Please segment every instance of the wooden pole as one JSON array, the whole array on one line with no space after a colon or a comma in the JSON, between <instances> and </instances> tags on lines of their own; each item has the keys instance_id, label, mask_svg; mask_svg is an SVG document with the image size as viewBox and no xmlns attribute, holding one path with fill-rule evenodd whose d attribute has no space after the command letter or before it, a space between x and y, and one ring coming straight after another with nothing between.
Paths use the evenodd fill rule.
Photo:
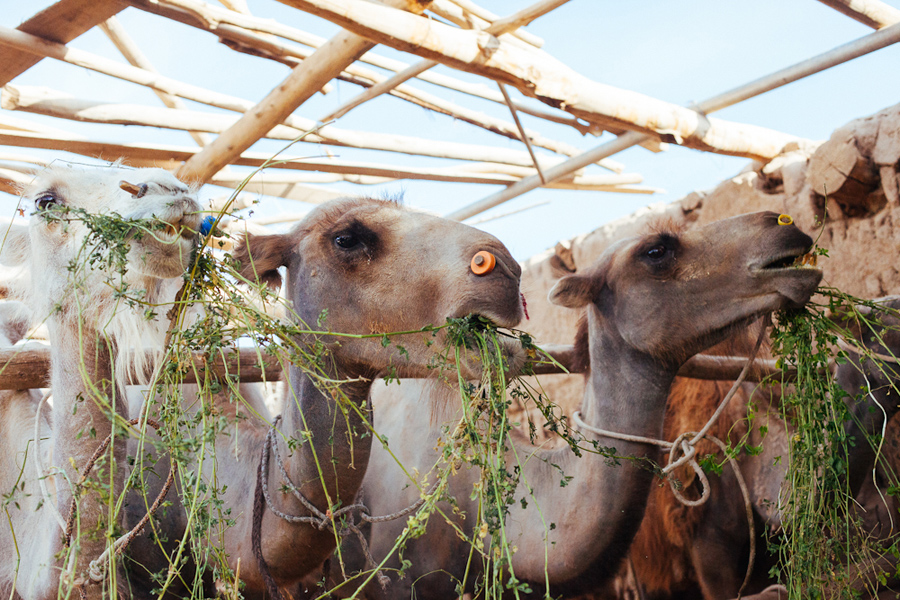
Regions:
<instances>
[{"instance_id":1,"label":"wooden pole","mask_svg":"<svg viewBox=\"0 0 900 600\"><path fill-rule=\"evenodd\" d=\"M155 73L159 73L153 66L124 28L115 17L111 17L99 25L101 29L113 43L131 65ZM157 90L153 90L164 105L172 109L185 110L186 106L179 98L168 93ZM212 142L211 137L202 132L196 131L189 131L191 137L202 147Z\"/></svg>"},{"instance_id":2,"label":"wooden pole","mask_svg":"<svg viewBox=\"0 0 900 600\"><path fill-rule=\"evenodd\" d=\"M57 44L11 29L0 26L0 43L52 58L187 99L224 109L245 113L254 107L253 102L185 83L142 69L126 65L89 53ZM514 139L519 139L514 125L473 110L457 106L436 97L419 92L418 96L427 107ZM573 146L545 138L537 134L532 134L532 144L566 155L576 155L580 152ZM306 132L313 127L312 121L290 114L284 122ZM613 161L603 161L600 165L615 172L623 172L624 166ZM424 147L429 148L434 145L429 141Z\"/></svg>"},{"instance_id":3,"label":"wooden pole","mask_svg":"<svg viewBox=\"0 0 900 600\"><path fill-rule=\"evenodd\" d=\"M0 349L0 389L29 389L47 387L49 380L50 347L44 344L33 343L18 347ZM278 381L283 367L278 358L264 353L260 363L260 353L255 349L242 349L230 352L224 356L217 356L211 363L207 363L202 355L195 353L193 360L200 375L208 372L217 377L236 374L241 382ZM735 378L746 362L747 358L698 355L689 360L679 372L680 376L701 379L726 380ZM758 381L768 376L774 376L778 382L782 373L775 365L775 360L758 360L747 377L747 381ZM573 347L565 345L550 345L545 348L561 365L572 373L571 366ZM560 374L565 372L555 365L530 363L530 366L537 375ZM196 383L193 367L185 371L183 383ZM790 382L796 375L785 371L785 379Z\"/></svg>"},{"instance_id":4,"label":"wooden pole","mask_svg":"<svg viewBox=\"0 0 900 600\"><path fill-rule=\"evenodd\" d=\"M473 4L465 8L450 0L436 0L431 8L432 12L463 28L486 29L497 21L500 17ZM528 23L524 23L505 32L520 42L536 49L543 47L544 41L539 37L525 30L519 30L519 27L524 27Z\"/></svg>"},{"instance_id":5,"label":"wooden pole","mask_svg":"<svg viewBox=\"0 0 900 600\"><path fill-rule=\"evenodd\" d=\"M269 20L241 15L193 0L130 0L135 7L211 32L237 46L247 46L271 59L286 62L293 68L297 62L286 61L289 56L304 59L309 56L310 52L265 38L254 31L264 32L316 48L324 44L326 40ZM402 99L514 139L511 126L504 126L502 122L476 111L462 108L435 95L427 93L407 85L400 85L387 92ZM418 78L433 84L498 103L503 103L503 97L491 88L482 84L466 82L446 75L425 71ZM569 126L583 134L600 135L603 130L591 124L586 124L563 114L517 103L516 110L548 121ZM339 77L360 85L377 84L387 79L376 72L350 64ZM410 66L406 63L380 56L370 51L361 57L359 61L399 73ZM533 143L551 150L572 156L579 152L567 152L562 144L543 144L535 138ZM608 159L600 165L615 172L622 172L625 167Z\"/></svg>"},{"instance_id":6,"label":"wooden pole","mask_svg":"<svg viewBox=\"0 0 900 600\"><path fill-rule=\"evenodd\" d=\"M593 81L546 54L526 51L504 42L487 33L463 30L362 0L280 0L286 3L336 23L380 43L464 70L515 86L524 94L554 106L563 106L567 112L603 126L621 127L658 136L665 141L673 140L688 147L724 154L763 159L773 158L793 136L762 128L708 118L694 111L640 94Z\"/></svg>"},{"instance_id":7,"label":"wooden pole","mask_svg":"<svg viewBox=\"0 0 900 600\"><path fill-rule=\"evenodd\" d=\"M297 108L349 65L374 46L368 39L348 31L342 31L295 68L288 77L236 123L183 165L177 172L178 177L185 181L206 182L276 125L280 123ZM421 14L428 6L431 0L385 0L398 8L389 9L399 12L399 6Z\"/></svg>"},{"instance_id":8,"label":"wooden pole","mask_svg":"<svg viewBox=\"0 0 900 600\"><path fill-rule=\"evenodd\" d=\"M881 29L900 22L900 10L889 5L879 0L818 0L822 3L844 14L873 29Z\"/></svg>"},{"instance_id":9,"label":"wooden pole","mask_svg":"<svg viewBox=\"0 0 900 600\"><path fill-rule=\"evenodd\" d=\"M160 127L179 130L218 133L225 131L236 122L236 118L221 114L127 104L111 104L78 99L48 88L8 84L2 91L2 107L7 110L18 110L84 122ZM451 142L442 142L409 136L347 130L331 126L321 126L312 134L305 136L301 142L323 144L459 160L493 162L524 167L533 166L530 153L506 148ZM263 136L273 139L292 140L317 127L312 121L292 114L286 121L290 126L277 125ZM540 157L541 165L559 164L564 158L544 155ZM244 102L251 108L252 103L233 98L231 104Z\"/></svg>"},{"instance_id":10,"label":"wooden pole","mask_svg":"<svg viewBox=\"0 0 900 600\"><path fill-rule=\"evenodd\" d=\"M421 74L439 64L437 61L426 59L410 66L384 81L373 86L320 119L323 123L340 118L354 108L369 100L392 90L406 81ZM486 30L490 34L498 36L504 33L512 32L570 0L541 0L540 2L496 23L491 24ZM501 94L504 103L509 104L510 100L505 94ZM517 110L514 106L510 105L511 110Z\"/></svg>"},{"instance_id":11,"label":"wooden pole","mask_svg":"<svg viewBox=\"0 0 900 600\"><path fill-rule=\"evenodd\" d=\"M64 45L93 27L116 14L128 6L123 0L60 0L21 24L17 29L25 33L51 40ZM18 49L5 49L0 62L0 85L4 85L41 60L42 56Z\"/></svg>"},{"instance_id":12,"label":"wooden pole","mask_svg":"<svg viewBox=\"0 0 900 600\"><path fill-rule=\"evenodd\" d=\"M368 176L395 179L413 179L434 181L509 185L519 180L520 175L503 175L502 170L515 167L482 164L480 170L469 172L456 168L426 168L404 167L363 162L336 160L320 160L299 156L279 156L277 163L268 166L272 169L285 169ZM122 157L134 166L157 166L169 169L177 169L180 163L187 160L202 151L178 146L130 144L85 140L74 137L54 137L37 133L0 130L0 144L66 151L111 161ZM272 153L247 151L232 160L232 164L259 167L271 162ZM611 174L606 176L592 176L612 178L600 185L609 186L610 192L619 180L623 185L641 176ZM571 189L579 184L579 177L564 184L563 189ZM588 189L597 189L596 179L589 179ZM493 174L489 169L502 172Z\"/></svg>"},{"instance_id":13,"label":"wooden pole","mask_svg":"<svg viewBox=\"0 0 900 600\"><path fill-rule=\"evenodd\" d=\"M698 111L707 114L732 105L847 61L900 40L900 23L889 27L777 72L703 101L696 107ZM596 160L622 151L647 139L647 135L636 132L629 132L610 142L599 146L579 157L575 157L544 172L546 180L553 181ZM531 176L520 181L503 191L493 194L451 213L446 217L460 220L467 219L540 186L539 177Z\"/></svg>"}]
</instances>

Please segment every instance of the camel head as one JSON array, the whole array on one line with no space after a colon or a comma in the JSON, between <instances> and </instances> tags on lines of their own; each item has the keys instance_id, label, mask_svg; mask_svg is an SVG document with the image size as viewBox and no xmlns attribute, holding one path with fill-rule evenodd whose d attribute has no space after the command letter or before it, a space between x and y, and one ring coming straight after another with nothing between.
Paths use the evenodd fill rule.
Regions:
<instances>
[{"instance_id":1,"label":"camel head","mask_svg":"<svg viewBox=\"0 0 900 600\"><path fill-rule=\"evenodd\" d=\"M244 276L251 280L262 280L275 287L281 284L278 267L287 267L287 295L298 318L313 329L324 313L323 327L332 332L370 334L417 330L429 325L441 326L449 319L474 314L483 316L500 326L515 326L524 313L519 292L520 267L499 240L474 228L406 208L391 201L368 199L340 199L316 208L288 234L265 236L249 235L235 252ZM381 375L393 366L399 376L429 376L428 362L442 346L443 330L436 335L419 333L397 337L385 348L378 338L357 340L340 337L332 352L338 364L367 376ZM475 254L487 250L497 260L492 270L478 275L472 263ZM397 345L402 345L406 352L399 352Z\"/></svg>"},{"instance_id":2,"label":"camel head","mask_svg":"<svg viewBox=\"0 0 900 600\"><path fill-rule=\"evenodd\" d=\"M735 329L770 311L800 306L809 300L822 277L821 270L793 266L795 260L811 250L813 240L793 225L779 225L777 213L760 212L727 219L685 232L660 231L621 241L610 247L586 273L563 277L550 292L550 301L571 308L588 307L589 319L599 324L604 330L622 338L627 345L667 364L679 365L693 355L723 340ZM592 324L587 335L593 335Z\"/></svg>"},{"instance_id":3,"label":"camel head","mask_svg":"<svg viewBox=\"0 0 900 600\"><path fill-rule=\"evenodd\" d=\"M144 303L127 305L117 294L116 288L127 287L126 294L152 305L171 302L182 281L181 277L190 262L200 222L200 206L188 188L163 169L136 169L121 167L74 167L59 165L46 168L23 190L21 206L30 216L27 224L5 225L0 263L20 268L24 276L12 283L14 295L25 300L39 322L58 314L79 315L88 328L103 328L105 335L118 341L122 347L139 347L147 344L165 327L164 318L146 319ZM98 242L86 220L97 227L99 222L93 218L108 217L109 239L118 239L121 261L115 264L102 258L116 252Z\"/></svg>"}]
</instances>

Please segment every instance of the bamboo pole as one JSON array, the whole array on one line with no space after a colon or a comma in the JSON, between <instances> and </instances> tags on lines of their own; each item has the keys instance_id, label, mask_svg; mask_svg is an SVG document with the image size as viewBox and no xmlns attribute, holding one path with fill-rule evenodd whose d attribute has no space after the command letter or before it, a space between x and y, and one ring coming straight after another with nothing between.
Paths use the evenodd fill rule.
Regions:
<instances>
[{"instance_id":1,"label":"bamboo pole","mask_svg":"<svg viewBox=\"0 0 900 600\"><path fill-rule=\"evenodd\" d=\"M0 131L0 144L15 146L61 150L111 161L122 158L135 166L158 166L169 169L177 169L180 163L198 154L201 150L176 146L129 144L83 140L75 137L56 137L28 132ZM270 164L269 168L369 176L396 179L412 179L447 182L509 185L519 180L519 176L487 172L488 166L483 167L483 173L469 172L455 168L424 168L402 167L372 163L336 160L320 160L299 156L279 156L277 164ZM271 153L247 151L232 160L232 164L257 167L268 164L272 159ZM604 177L617 178L624 182L640 176L611 174ZM577 186L580 180L577 176L569 182L568 186ZM497 170L516 167L497 165ZM589 184L586 189L596 189L596 184ZM616 183L611 183L606 185L615 187Z\"/></svg>"},{"instance_id":2,"label":"bamboo pole","mask_svg":"<svg viewBox=\"0 0 900 600\"><path fill-rule=\"evenodd\" d=\"M178 177L186 181L206 182L267 132L282 121L323 86L375 45L366 38L348 31L342 31L317 50L293 70L289 76L269 93L265 98L195 156L189 159L177 172ZM419 13L428 7L430 0L383 0L398 8L389 9L398 12L400 7Z\"/></svg>"},{"instance_id":3,"label":"bamboo pole","mask_svg":"<svg viewBox=\"0 0 900 600\"><path fill-rule=\"evenodd\" d=\"M836 10L873 29L881 29L900 22L900 10L889 5L879 0L818 0L822 3Z\"/></svg>"},{"instance_id":4,"label":"bamboo pole","mask_svg":"<svg viewBox=\"0 0 900 600\"><path fill-rule=\"evenodd\" d=\"M889 27L816 56L708 99L698 104L697 110L705 114L719 110L863 55L900 40L900 23ZM648 135L635 132L629 132L610 142L599 146L579 157L573 158L560 165L556 165L543 174L547 180L554 181L599 159L622 151L647 139ZM449 214L447 218L464 220L527 192L540 186L540 178L532 176L523 179L504 190L486 197Z\"/></svg>"},{"instance_id":5,"label":"bamboo pole","mask_svg":"<svg viewBox=\"0 0 900 600\"><path fill-rule=\"evenodd\" d=\"M100 103L81 99L44 87L9 85L2 89L2 107L7 110L17 110L72 120L96 123L149 126L188 131L222 133L236 122L236 118L221 114L127 104ZM263 136L271 139L292 140L315 128L316 133L307 135L300 140L304 142L384 151L430 157L472 161L487 161L526 167L534 165L530 153L506 148L451 142L443 142L410 136L353 131L330 126L322 126L317 129L314 122L292 114L286 121L291 126L277 125ZM540 159L542 166L561 163L563 158L543 155ZM230 106L245 102L249 109L253 104L233 97Z\"/></svg>"},{"instance_id":6,"label":"bamboo pole","mask_svg":"<svg viewBox=\"0 0 900 600\"><path fill-rule=\"evenodd\" d=\"M19 25L17 30L65 44L127 7L127 3L122 0L60 0ZM4 85L40 61L41 56L19 49L6 49L0 61L0 85Z\"/></svg>"}]
</instances>

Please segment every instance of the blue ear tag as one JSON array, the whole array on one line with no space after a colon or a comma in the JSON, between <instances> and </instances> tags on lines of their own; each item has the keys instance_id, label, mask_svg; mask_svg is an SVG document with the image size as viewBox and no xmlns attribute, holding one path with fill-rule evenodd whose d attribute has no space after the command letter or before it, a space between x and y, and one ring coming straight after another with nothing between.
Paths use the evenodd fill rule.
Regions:
<instances>
[{"instance_id":1,"label":"blue ear tag","mask_svg":"<svg viewBox=\"0 0 900 600\"><path fill-rule=\"evenodd\" d=\"M216 220L214 216L208 216L203 219L201 223L200 230L201 235L205 236L209 235L213 228L213 226Z\"/></svg>"}]
</instances>

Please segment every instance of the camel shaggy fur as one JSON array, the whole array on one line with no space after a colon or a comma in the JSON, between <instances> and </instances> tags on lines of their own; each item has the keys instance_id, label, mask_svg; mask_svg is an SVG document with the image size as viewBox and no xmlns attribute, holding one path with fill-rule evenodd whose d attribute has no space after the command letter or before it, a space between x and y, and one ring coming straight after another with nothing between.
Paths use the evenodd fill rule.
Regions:
<instances>
[{"instance_id":1,"label":"camel shaggy fur","mask_svg":"<svg viewBox=\"0 0 900 600\"><path fill-rule=\"evenodd\" d=\"M699 507L686 507L675 500L666 488L652 489L646 513L630 553L638 582L651 598L670 598L699 592L705 600L724 600L738 596L750 559L750 534L746 521L743 497L731 470L726 468L720 477L710 477L711 501ZM756 556L745 593L757 593L774 582L768 575L774 559L766 549L766 533L777 531L781 524L779 500L788 467L790 427L781 419L779 387L745 385L710 433L734 441L748 433L750 445L764 448L760 455L742 455L738 461L750 492L756 523ZM865 530L878 537L892 520L888 515L894 508L893 500L875 488L872 482L875 452L864 438L880 432L883 424L900 408L896 400L897 377L888 377L873 361L837 365L836 379L849 396L849 408L856 421L845 423L846 432L857 440L848 453L848 485L856 496ZM723 397L727 383L681 379L673 388L668 403L665 431L669 440L682 431L695 430L707 420ZM885 345L895 355L900 349L900 320L888 313L879 317L886 329L882 334ZM851 323L850 331L876 353L888 354L872 334ZM896 438L898 421L892 418L885 439L887 455ZM689 476L682 479L689 495L697 496L699 483ZM754 406L753 428L748 432L746 427L751 401ZM900 299L883 300L890 309L900 308ZM699 451L714 454L718 451L710 446ZM871 383L872 395L862 393ZM768 429L763 436L760 427ZM883 370L897 369L889 365Z\"/></svg>"},{"instance_id":2,"label":"camel shaggy fur","mask_svg":"<svg viewBox=\"0 0 900 600\"><path fill-rule=\"evenodd\" d=\"M820 271L783 268L810 248L812 240L793 226L779 226L774 213L758 213L721 221L689 232L661 231L622 241L609 249L586 273L562 278L549 294L552 302L585 312L577 346L588 368L587 387L581 410L589 426L659 439L662 435L667 393L677 371L689 357L725 339L731 332L767 312L806 303L822 276ZM615 574L639 525L654 476L639 466L642 458L656 458L656 452L646 444L616 440L584 430L587 440L616 448L617 456L632 456L639 460L611 467L603 456L586 454L579 459L568 448L546 451L521 441L511 449L508 462L522 468L518 492L506 521L506 541L515 548L509 569L519 581L529 581L537 594L572 594L597 588ZM371 584L365 594L375 598L455 598L460 584L470 591L479 575L468 561L468 544L443 520L432 517L424 536L410 541L403 557L412 563L406 577L383 590ZM432 424L429 412L412 404L417 388L405 394L403 387L384 389L373 398L378 433L402 442L391 447L408 472L427 472L438 456L433 450L441 426ZM412 503L419 494L386 451L374 450L362 494L374 515L389 514ZM468 498L479 475L476 469L463 469L451 479L451 492L467 520L454 523L470 533L478 507ZM387 557L406 522L373 523L369 544L377 561ZM346 556L356 556L353 540L348 538ZM399 558L391 555L386 566L400 568ZM559 468L571 480L561 488Z\"/></svg>"},{"instance_id":3,"label":"camel shaggy fur","mask_svg":"<svg viewBox=\"0 0 900 600\"><path fill-rule=\"evenodd\" d=\"M44 443L53 458L47 461L49 497L44 498L32 471L23 472L22 493L43 503L41 510L11 510L2 542L4 556L13 556L12 539L28 541L16 572L6 570L1 586L13 587L22 598L55 598L61 581L82 586L87 597L99 597L117 582L114 568L99 582L89 583L89 563L101 556L108 544L107 536L117 528L118 516L108 510L107 497L117 498L124 488L126 446L119 440L92 471L77 496L72 543L64 550L63 537L49 506L66 518L73 498L73 485L102 440L113 431L113 419L129 417L124 387L126 373L144 371L144 353L130 350L161 345L167 323L161 318L148 318L141 301L153 305L172 300L190 259L200 219L198 204L186 186L162 169L73 168L63 165L44 169L23 192L23 207L33 211L27 226L9 225L0 257L4 264L19 267L26 275L16 279L15 295L25 301L37 322L47 322L51 344L52 434ZM91 240L90 215L145 223L127 230L118 273L105 264L112 252ZM31 437L31 427L17 430L11 444L20 447ZM124 289L139 302L129 304L119 292Z\"/></svg>"}]
</instances>

